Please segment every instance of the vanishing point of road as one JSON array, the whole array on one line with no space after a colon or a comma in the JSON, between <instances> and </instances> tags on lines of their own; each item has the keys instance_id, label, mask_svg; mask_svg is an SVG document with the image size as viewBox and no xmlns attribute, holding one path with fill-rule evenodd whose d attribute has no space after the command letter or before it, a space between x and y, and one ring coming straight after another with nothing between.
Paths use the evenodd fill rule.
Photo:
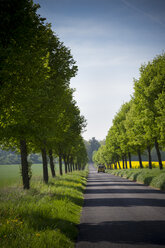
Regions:
<instances>
[{"instance_id":1,"label":"vanishing point of road","mask_svg":"<svg viewBox=\"0 0 165 248\"><path fill-rule=\"evenodd\" d=\"M106 173L97 173L96 169L90 164L87 186L84 197L84 204L82 212L81 221L79 227L79 236L76 244L76 248L165 248L165 193L163 192L138 183Z\"/></svg>"}]
</instances>

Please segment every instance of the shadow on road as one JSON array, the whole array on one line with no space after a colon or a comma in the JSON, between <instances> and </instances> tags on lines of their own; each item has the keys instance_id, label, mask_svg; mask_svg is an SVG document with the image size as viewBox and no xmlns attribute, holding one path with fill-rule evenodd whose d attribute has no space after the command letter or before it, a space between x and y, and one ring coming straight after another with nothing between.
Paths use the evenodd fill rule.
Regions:
<instances>
[{"instance_id":1,"label":"shadow on road","mask_svg":"<svg viewBox=\"0 0 165 248\"><path fill-rule=\"evenodd\" d=\"M136 198L94 198L90 199L86 199L84 203L84 207L102 207L106 206L113 207L125 207L140 206L165 207L165 200L163 199L154 199Z\"/></svg>"},{"instance_id":2,"label":"shadow on road","mask_svg":"<svg viewBox=\"0 0 165 248\"><path fill-rule=\"evenodd\" d=\"M139 244L144 245L151 244L155 244L164 246L165 244L165 237L164 233L165 227L165 221L112 221L102 222L98 224L100 225L87 223L88 224L80 224L81 232L80 240L82 241L99 242L103 241L107 242L116 243L121 243L134 244L132 245Z\"/></svg>"},{"instance_id":3,"label":"shadow on road","mask_svg":"<svg viewBox=\"0 0 165 248\"><path fill-rule=\"evenodd\" d=\"M123 180L125 179L121 180L106 180L103 178L99 180L93 179L88 179L89 184L90 183L94 183L92 182L97 183L104 182L104 183L108 182L106 183L112 183L115 182L113 183L120 182L118 183L122 182L120 183L126 182L132 184L130 183L134 183L128 180Z\"/></svg>"},{"instance_id":4,"label":"shadow on road","mask_svg":"<svg viewBox=\"0 0 165 248\"><path fill-rule=\"evenodd\" d=\"M164 192L152 189L120 189L122 188L114 189L102 189L101 188L100 185L97 185L100 189L86 189L85 194L109 194L107 193L112 194L133 194L137 193L144 194L154 194L152 193L161 194L165 194Z\"/></svg>"},{"instance_id":5,"label":"shadow on road","mask_svg":"<svg viewBox=\"0 0 165 248\"><path fill-rule=\"evenodd\" d=\"M90 184L89 183L88 188L91 187L106 187L117 186L121 187L120 186L124 187L122 186L127 186L125 187L129 186L144 187L144 185L142 184L132 183L134 184L128 183L121 183L123 184L119 183L107 183L97 184L99 183L95 184L96 183L92 184L94 183ZM159 190L155 191L158 192L158 191Z\"/></svg>"}]
</instances>

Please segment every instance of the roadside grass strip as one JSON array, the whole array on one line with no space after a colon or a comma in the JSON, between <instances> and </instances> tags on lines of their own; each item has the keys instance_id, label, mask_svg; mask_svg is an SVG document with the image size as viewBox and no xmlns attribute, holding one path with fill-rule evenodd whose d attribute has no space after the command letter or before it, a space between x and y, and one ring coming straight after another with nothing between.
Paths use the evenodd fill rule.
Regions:
<instances>
[{"instance_id":1,"label":"roadside grass strip","mask_svg":"<svg viewBox=\"0 0 165 248\"><path fill-rule=\"evenodd\" d=\"M114 175L119 176L126 178L130 180L139 182L149 186L151 186L158 189L165 190L165 169L160 170L159 168L154 168L151 170L147 168L142 168L144 169L130 169L112 170L107 170L105 171Z\"/></svg>"},{"instance_id":2,"label":"roadside grass strip","mask_svg":"<svg viewBox=\"0 0 165 248\"><path fill-rule=\"evenodd\" d=\"M30 190L23 190L21 186L17 186L7 187L0 190L0 247L5 247L33 248L31 247L40 248L54 248L52 247L61 248L73 248L78 233L77 226L80 220L81 209L83 204L83 194L86 184L86 180L88 172L87 170L83 171L78 171L61 176L57 176L55 179L51 179L47 185L42 182L41 178L32 182Z\"/></svg>"}]
</instances>

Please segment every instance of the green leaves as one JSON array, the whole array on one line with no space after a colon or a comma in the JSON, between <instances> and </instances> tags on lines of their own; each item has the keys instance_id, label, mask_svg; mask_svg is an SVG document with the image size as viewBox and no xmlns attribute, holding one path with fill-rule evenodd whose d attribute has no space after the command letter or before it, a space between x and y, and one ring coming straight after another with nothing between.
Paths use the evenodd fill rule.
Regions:
<instances>
[{"instance_id":1,"label":"green leaves","mask_svg":"<svg viewBox=\"0 0 165 248\"><path fill-rule=\"evenodd\" d=\"M54 147L58 154L57 147L61 146L66 147L78 146L77 140L82 144L80 137L81 133L86 125L85 117L81 116L80 111L73 99L73 89L70 88L70 79L76 75L77 71L77 67L70 50L54 34L51 28L50 24L44 24L44 20L36 13L38 6L34 5L32 1L26 0L17 1L15 0L2 0L1 3L0 17L2 21L0 25L6 23L0 30L1 35L0 42L0 51L2 51L2 59L0 63L0 104L1 108L0 117L0 125L1 143L9 144L9 147L16 149L19 145L19 140L21 139L31 146L31 150L37 151L46 146L47 149Z\"/></svg>"},{"instance_id":2,"label":"green leaves","mask_svg":"<svg viewBox=\"0 0 165 248\"><path fill-rule=\"evenodd\" d=\"M108 156L108 163L114 163L123 158L129 152L133 153L137 153L137 151L143 152L148 147L152 148L156 141L163 147L165 146L165 139L164 135L165 131L165 65L165 54L163 53L162 55L156 56L154 60L140 67L140 76L139 80L134 80L134 91L133 96L130 102L123 104L113 120L113 125L109 130L106 139L106 146L103 150L102 147L94 156L100 161L102 161L102 154L105 154L105 150L107 150Z\"/></svg>"}]
</instances>

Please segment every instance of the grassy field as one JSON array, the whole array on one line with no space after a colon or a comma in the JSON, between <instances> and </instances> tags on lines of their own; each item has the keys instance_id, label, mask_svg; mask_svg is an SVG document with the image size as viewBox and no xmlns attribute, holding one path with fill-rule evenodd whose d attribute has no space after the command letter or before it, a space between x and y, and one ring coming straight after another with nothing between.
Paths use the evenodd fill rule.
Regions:
<instances>
[{"instance_id":1,"label":"grassy field","mask_svg":"<svg viewBox=\"0 0 165 248\"><path fill-rule=\"evenodd\" d=\"M115 175L119 176L135 181L143 183L146 185L149 185L155 188L162 189L160 190L165 190L165 169L161 170L158 168L154 168L151 170L147 168L142 168L144 169L133 169L111 170L107 170L107 172Z\"/></svg>"},{"instance_id":2,"label":"grassy field","mask_svg":"<svg viewBox=\"0 0 165 248\"><path fill-rule=\"evenodd\" d=\"M3 168L3 177L1 173L1 178L5 177L3 186L0 190L0 247L22 248L26 247L27 248L50 248L54 247L59 248L73 248L78 231L76 226L79 222L80 218L80 214L83 202L83 194L86 184L87 170L70 173L62 176L58 176L54 179L50 179L48 185L45 185L42 181L42 177L38 175L43 173L41 165L34 166L33 177L30 190L23 190L22 187L19 172L19 166L9 166L13 168ZM4 183L7 186L13 185L9 187L4 187ZM10 184L7 185L7 179Z\"/></svg>"},{"instance_id":3,"label":"grassy field","mask_svg":"<svg viewBox=\"0 0 165 248\"><path fill-rule=\"evenodd\" d=\"M19 185L17 184L21 185L22 184L21 173L20 165L0 165L0 188L2 188L16 184ZM43 169L42 164L33 164L32 167L32 181L36 180L37 179L42 177ZM57 163L55 167L56 173L58 176L59 174L59 167ZM51 176L50 167L48 165L48 171L50 178Z\"/></svg>"}]
</instances>

